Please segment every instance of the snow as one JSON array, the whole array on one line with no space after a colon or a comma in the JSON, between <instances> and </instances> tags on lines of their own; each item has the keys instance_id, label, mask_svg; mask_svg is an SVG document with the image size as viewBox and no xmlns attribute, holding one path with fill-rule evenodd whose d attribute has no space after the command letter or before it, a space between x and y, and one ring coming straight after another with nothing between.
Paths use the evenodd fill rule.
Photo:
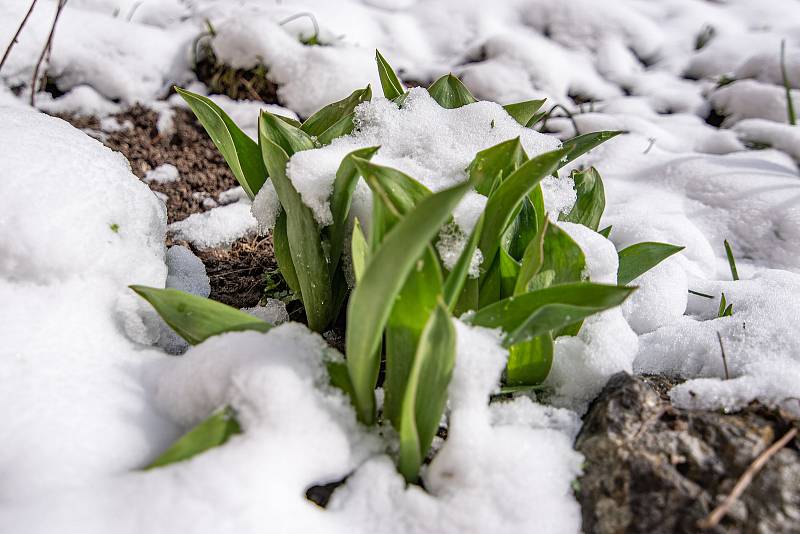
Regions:
<instances>
[{"instance_id":1,"label":"snow","mask_svg":"<svg viewBox=\"0 0 800 534\"><path fill-rule=\"evenodd\" d=\"M170 224L168 228L176 240L185 240L200 248L211 248L230 244L238 239L256 233L257 223L251 214L250 202L241 201L230 204L217 207L202 213L194 213L185 219Z\"/></svg>"},{"instance_id":2,"label":"snow","mask_svg":"<svg viewBox=\"0 0 800 534\"><path fill-rule=\"evenodd\" d=\"M179 180L179 173L177 168L171 164L163 164L146 172L143 180L148 183L153 182L160 184L169 183Z\"/></svg>"},{"instance_id":3,"label":"snow","mask_svg":"<svg viewBox=\"0 0 800 534\"><path fill-rule=\"evenodd\" d=\"M332 224L330 201L336 171L345 155L359 148L376 146L380 147L371 162L395 168L409 175L433 191L437 191L467 180L466 169L478 151L518 136L530 157L559 147L558 140L522 127L498 105L488 102L479 102L451 110L442 108L423 89L412 89L401 108L386 99L378 98L358 106L355 119L358 128L350 135L337 139L326 147L298 152L289 161L286 173L321 226ZM453 215L463 233L470 233L485 204L485 198L471 192L461 203ZM354 195L353 212L366 228L370 219L369 189L361 181ZM575 201L571 185L566 188L552 178L544 182L544 189L555 196L553 203L570 204ZM259 209L256 213L263 228L274 218L274 212ZM275 194L267 188L257 194L255 204L260 206L268 202L262 197ZM565 194L572 202L561 200Z\"/></svg>"},{"instance_id":4,"label":"snow","mask_svg":"<svg viewBox=\"0 0 800 534\"><path fill-rule=\"evenodd\" d=\"M4 341L0 348L1 412L7 435L0 453L0 501L9 502L127 472L163 450L178 433L174 424L156 413L140 374L158 359L157 351L145 350L128 339L146 340L154 334L148 327L146 309L126 285L136 283L163 287L166 276L163 240L166 218L163 207L131 172L125 159L63 122L32 111L1 108L0 157L4 165L0 222L0 295L4 303L0 316L0 334Z\"/></svg>"},{"instance_id":5,"label":"snow","mask_svg":"<svg viewBox=\"0 0 800 534\"><path fill-rule=\"evenodd\" d=\"M479 149L519 136L530 157L551 149L575 133L571 120L554 117L546 124L553 137L520 128L497 104L482 102L454 110L439 109L422 89L414 89L402 109L381 98L373 57L378 47L405 80L425 85L451 70L479 97L503 103L543 97L570 110L580 133L604 129L626 130L542 183L551 221L575 202L569 170L594 165L603 177L608 204L600 227L613 226L609 239L571 223L557 223L584 249L588 276L595 282L616 283L617 251L640 241L666 241L686 248L632 282L639 289L620 307L589 318L577 336L557 338L547 406L525 395L491 403L507 355L498 345L498 334L457 323L458 353L445 422L449 433L422 474L425 488L406 486L392 464L393 438L358 425L345 397L326 383L324 361L334 357L322 338L291 322L267 332L227 334L190 348L165 329L153 310L126 287L130 284L175 287L206 296L210 288L201 263L186 247L164 248L165 231L197 248L219 246L272 227L279 207L269 181L251 204L239 187L203 201L213 208L166 227L164 203L133 175L125 159L73 128L27 107L30 79L55 11L55 1L41 0L0 75L0 159L3 163L0 208L0 382L0 406L9 438L0 449L0 531L53 532L264 532L394 532L580 531L580 510L569 485L581 470L581 458L571 447L587 404L614 372L661 373L687 380L670 392L676 406L736 410L756 399L800 412L800 336L800 207L798 128L789 125L779 60L780 42L786 40L786 64L795 107L800 110L799 7L782 0L711 2L688 0L593 2L589 0L519 0L491 5L478 1L300 0L279 2L70 0L58 27L46 75L64 95L36 94L38 110L94 116L102 120L96 136L131 126L109 117L136 102L159 112L158 134L167 139L174 130L174 108L186 105L168 90L173 83L207 94L191 72L194 44L209 20L217 36L205 38L221 61L235 68L262 65L278 88L279 106L210 95L254 139L259 109L298 119L371 83L376 98L357 109L357 131L327 147L294 155L287 173L321 225L331 224L330 187L341 158L355 148L380 145L373 162L398 168L436 191L464 180L466 167ZM245 433L189 461L152 471L139 471L188 428L225 404L236 409ZM474 193L465 198L438 249L447 263L454 260L486 199ZM11 37L28 6L23 1L1 0L0 34ZM344 479L325 511L304 498L307 487ZM283 303L272 301L244 311L278 324L289 319ZM362 183L354 195L353 213L368 228L370 193ZM285 20L303 11L314 14L323 46L304 46L314 27L309 17ZM722 243L730 240L742 280L732 281ZM733 307L732 317L716 317L721 293ZM724 118L720 129L705 122L712 109ZM718 333L725 350L730 379L725 379ZM176 176L161 169L152 181ZM698 35L711 37L696 50Z\"/></svg>"}]
</instances>

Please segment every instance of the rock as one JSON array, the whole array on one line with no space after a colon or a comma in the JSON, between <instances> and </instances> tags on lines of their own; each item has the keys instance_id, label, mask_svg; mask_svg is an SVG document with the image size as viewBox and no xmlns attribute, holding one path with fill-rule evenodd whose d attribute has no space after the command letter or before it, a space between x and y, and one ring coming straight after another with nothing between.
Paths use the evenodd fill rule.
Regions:
<instances>
[{"instance_id":1,"label":"rock","mask_svg":"<svg viewBox=\"0 0 800 534\"><path fill-rule=\"evenodd\" d=\"M672 406L664 393L663 379L651 386L647 379L620 373L612 378L586 414L583 427L576 441L576 447L586 458L585 473L579 480L577 495L582 507L584 531L588 533L678 533L699 532L697 522L705 518L725 497L757 456L793 427L794 423L778 412L756 404L738 413L681 410ZM730 533L800 533L800 456L797 439L769 459L719 524L707 532Z\"/></svg>"}]
</instances>

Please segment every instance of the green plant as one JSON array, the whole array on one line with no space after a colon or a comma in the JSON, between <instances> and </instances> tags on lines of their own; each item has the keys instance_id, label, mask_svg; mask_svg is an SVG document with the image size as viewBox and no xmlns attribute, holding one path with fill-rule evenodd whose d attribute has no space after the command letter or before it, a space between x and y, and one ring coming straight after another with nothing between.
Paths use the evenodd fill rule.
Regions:
<instances>
[{"instance_id":1,"label":"green plant","mask_svg":"<svg viewBox=\"0 0 800 534\"><path fill-rule=\"evenodd\" d=\"M372 97L369 86L325 107L301 123L262 111L257 142L249 139L210 99L179 90L211 136L245 190L252 198L269 178L282 206L273 233L277 263L287 286L301 297L309 327L321 332L330 326L346 302L346 362L328 362L330 381L349 395L361 423L374 424L381 418L392 423L399 435L398 469L408 481L414 481L436 432L447 402L447 388L455 365L456 335L452 317L457 316L474 325L501 329L510 355L504 379L506 387L526 389L538 386L547 376L552 362L554 336L577 333L586 317L621 304L634 289L625 284L680 248L651 242L620 253L620 285L596 284L585 278L585 254L566 232L546 218L541 181L584 153L622 132L596 132L569 139L557 150L529 158L517 137L479 152L467 170L468 180L454 187L433 193L409 175L370 161L379 147L366 147L351 152L340 162L330 199L333 223L321 228L286 175L286 166L293 153L320 147L352 131L355 107ZM193 344L222 332L247 330L266 331L272 326L224 305L177 292L134 286L134 290L148 300L175 331ZM452 269L446 268L436 249L442 229L453 224L452 212L462 197L471 188L488 197L486 205ZM603 182L596 168L572 171L577 197L573 209L559 218L597 230L605 205ZM456 108L476 101L457 77L447 74L428 87L431 97L444 107ZM353 221L351 240L346 240L353 190L362 178L373 194L373 211L366 234L358 220ZM375 54L384 96L402 106L407 91L383 56ZM541 99L505 106L506 111L525 127L541 119ZM179 450L202 450L202 442L223 443L225 432L198 432L188 445ZM343 257L351 256L356 285L348 296ZM375 391L381 380L381 362L385 359L383 412L377 411ZM470 277L470 268L478 251L483 258L477 277ZM207 424L218 429L217 413Z\"/></svg>"}]
</instances>

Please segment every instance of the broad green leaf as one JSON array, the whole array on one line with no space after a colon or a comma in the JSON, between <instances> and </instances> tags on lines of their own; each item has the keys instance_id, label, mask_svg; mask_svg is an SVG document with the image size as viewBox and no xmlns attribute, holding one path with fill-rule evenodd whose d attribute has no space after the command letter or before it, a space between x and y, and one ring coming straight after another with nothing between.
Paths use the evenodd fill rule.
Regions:
<instances>
[{"instance_id":1,"label":"broad green leaf","mask_svg":"<svg viewBox=\"0 0 800 534\"><path fill-rule=\"evenodd\" d=\"M295 269L288 241L287 230L287 218L285 210L281 210L276 221L275 227L273 229L273 246L275 258L282 276L291 290L300 295L302 300L302 293Z\"/></svg>"},{"instance_id":2,"label":"broad green leaf","mask_svg":"<svg viewBox=\"0 0 800 534\"><path fill-rule=\"evenodd\" d=\"M311 136L302 130L287 123L276 116L263 110L260 115L259 128L260 143L263 145L265 139L270 141L284 151L288 158L297 152L316 148L316 144ZM264 150L262 145L262 156ZM285 167L283 172L285 175Z\"/></svg>"},{"instance_id":3,"label":"broad green leaf","mask_svg":"<svg viewBox=\"0 0 800 534\"><path fill-rule=\"evenodd\" d=\"M685 247L662 243L652 242L643 242L629 246L618 253L619 258L618 281L619 285L626 285L638 277L651 269L667 258L683 250Z\"/></svg>"},{"instance_id":4,"label":"broad green leaf","mask_svg":"<svg viewBox=\"0 0 800 534\"><path fill-rule=\"evenodd\" d=\"M369 246L363 233L359 220L356 218L354 222L351 249L353 270L356 282L360 281L366 268L368 258Z\"/></svg>"},{"instance_id":5,"label":"broad green leaf","mask_svg":"<svg viewBox=\"0 0 800 534\"><path fill-rule=\"evenodd\" d=\"M529 195L529 198L536 214L537 226L537 231L544 227L545 221L547 216L541 184L539 182L534 188Z\"/></svg>"},{"instance_id":6,"label":"broad green leaf","mask_svg":"<svg viewBox=\"0 0 800 534\"><path fill-rule=\"evenodd\" d=\"M330 384L344 392L351 400L354 396L353 389L349 377L345 360L329 360L324 363L326 363L326 369L329 376Z\"/></svg>"},{"instance_id":7,"label":"broad green leaf","mask_svg":"<svg viewBox=\"0 0 800 534\"><path fill-rule=\"evenodd\" d=\"M383 56L376 49L376 59L379 76L383 92L385 99L393 100L401 96L405 93L405 89L399 79L395 72Z\"/></svg>"},{"instance_id":8,"label":"broad green leaf","mask_svg":"<svg viewBox=\"0 0 800 534\"><path fill-rule=\"evenodd\" d=\"M354 157L353 161L358 171L372 191L373 195L379 198L394 217L401 217L413 208L419 200L430 194L430 190L411 177L393 168L377 165L366 160Z\"/></svg>"},{"instance_id":9,"label":"broad green leaf","mask_svg":"<svg viewBox=\"0 0 800 534\"><path fill-rule=\"evenodd\" d=\"M325 135L325 133L333 128L337 133L342 132L341 135L349 133L347 126L341 126L343 120L346 124L349 119L349 129L351 132L353 125L352 121L354 109L363 102L371 100L372 93L371 88L368 84L365 89L360 89L355 91L345 99L332 103L324 107L315 113L302 124L301 129L310 135L319 139Z\"/></svg>"},{"instance_id":10,"label":"broad green leaf","mask_svg":"<svg viewBox=\"0 0 800 534\"><path fill-rule=\"evenodd\" d=\"M451 74L447 74L435 81L428 89L430 95L442 108L453 109L477 102L475 98L459 79Z\"/></svg>"},{"instance_id":11,"label":"broad green leaf","mask_svg":"<svg viewBox=\"0 0 800 534\"><path fill-rule=\"evenodd\" d=\"M400 437L400 447L398 469L408 482L416 482L419 469L436 434L447 401L447 391L453 372L455 361L456 333L447 309L441 299L438 305L431 314L422 334L414 359L403 401L399 433Z\"/></svg>"},{"instance_id":12,"label":"broad green leaf","mask_svg":"<svg viewBox=\"0 0 800 534\"><path fill-rule=\"evenodd\" d=\"M538 214L529 197L525 197L522 201L518 212L514 220L507 230L503 238L509 254L516 260L521 261L523 254L529 243L537 235L538 225ZM541 185L537 183L537 188Z\"/></svg>"},{"instance_id":13,"label":"broad green leaf","mask_svg":"<svg viewBox=\"0 0 800 534\"><path fill-rule=\"evenodd\" d=\"M560 168L587 152L612 138L623 133L622 131L600 131L577 136L564 142L562 148L567 149L565 160L558 166Z\"/></svg>"},{"instance_id":14,"label":"broad green leaf","mask_svg":"<svg viewBox=\"0 0 800 534\"><path fill-rule=\"evenodd\" d=\"M355 158L370 159L380 147L366 147L350 152L342 161L337 171L330 200L333 223L327 230L331 249L331 264L334 268L338 265L344 245L344 241L353 193L358 182L359 174L353 160Z\"/></svg>"},{"instance_id":15,"label":"broad green leaf","mask_svg":"<svg viewBox=\"0 0 800 534\"><path fill-rule=\"evenodd\" d=\"M469 320L473 324L490 328L500 328L507 334L503 342L506 347L524 342L551 331L557 330L575 323L595 313L620 305L636 288L580 282L553 286L504 299L476 312Z\"/></svg>"},{"instance_id":16,"label":"broad green leaf","mask_svg":"<svg viewBox=\"0 0 800 534\"><path fill-rule=\"evenodd\" d=\"M374 389L377 381L380 359L377 353L383 330L389 317L393 304L407 277L430 242L437 234L463 196L471 187L469 181L430 195L420 200L412 210L385 235L382 244L372 256L362 277L351 295L348 307L348 319L346 339L348 369L356 394L355 403L360 420L368 425L374 421L375 413Z\"/></svg>"},{"instance_id":17,"label":"broad green leaf","mask_svg":"<svg viewBox=\"0 0 800 534\"><path fill-rule=\"evenodd\" d=\"M459 317L465 313L479 309L479 278L469 278L464 282L464 286L453 309L453 315Z\"/></svg>"},{"instance_id":18,"label":"broad green leaf","mask_svg":"<svg viewBox=\"0 0 800 534\"><path fill-rule=\"evenodd\" d=\"M436 306L442 291L442 275L437 256L429 245L409 274L393 305L386 327L385 345L386 363L384 387L385 397L383 410L384 418L390 420L398 430L401 407L414 357L422 332L431 313Z\"/></svg>"},{"instance_id":19,"label":"broad green leaf","mask_svg":"<svg viewBox=\"0 0 800 534\"><path fill-rule=\"evenodd\" d=\"M181 437L154 461L145 468L147 470L161 467L186 460L215 447L223 445L233 436L241 433L241 428L231 407L227 407L216 412Z\"/></svg>"},{"instance_id":20,"label":"broad green leaf","mask_svg":"<svg viewBox=\"0 0 800 534\"><path fill-rule=\"evenodd\" d=\"M515 283L514 294L518 295L527 292L531 281L535 275L539 273L544 263L544 241L547 227L549 226L549 220L545 218L544 223L535 236L529 243L525 251L521 262L519 274Z\"/></svg>"},{"instance_id":21,"label":"broad green leaf","mask_svg":"<svg viewBox=\"0 0 800 534\"><path fill-rule=\"evenodd\" d=\"M476 192L489 197L496 179L500 176L500 181L512 173L528 159L518 137L478 152L468 168L470 179L475 185Z\"/></svg>"},{"instance_id":22,"label":"broad green leaf","mask_svg":"<svg viewBox=\"0 0 800 534\"><path fill-rule=\"evenodd\" d=\"M554 274L553 283L558 284L582 281L586 265L585 255L575 241L563 230L554 224L547 224L543 244L543 262L540 271L552 270Z\"/></svg>"},{"instance_id":23,"label":"broad green leaf","mask_svg":"<svg viewBox=\"0 0 800 534\"><path fill-rule=\"evenodd\" d=\"M509 357L506 370L506 384L510 386L532 386L540 384L546 379L552 366L554 348L552 334L548 332L527 341L509 347Z\"/></svg>"},{"instance_id":24,"label":"broad green leaf","mask_svg":"<svg viewBox=\"0 0 800 534\"><path fill-rule=\"evenodd\" d=\"M545 98L538 100L533 100L510 104L503 106L507 113L523 126L529 127L533 125L532 120L536 117L539 110L545 102Z\"/></svg>"},{"instance_id":25,"label":"broad green leaf","mask_svg":"<svg viewBox=\"0 0 800 534\"><path fill-rule=\"evenodd\" d=\"M267 174L262 161L258 144L247 136L230 118L224 111L212 101L206 97L175 87L176 91L187 103L199 120L226 161L237 180L250 198L254 198L267 178Z\"/></svg>"},{"instance_id":26,"label":"broad green leaf","mask_svg":"<svg viewBox=\"0 0 800 534\"><path fill-rule=\"evenodd\" d=\"M514 291L514 287L519 273L520 265L502 248L500 248L491 267L481 281L479 296L479 307L482 308L504 298L512 295Z\"/></svg>"},{"instance_id":27,"label":"broad green leaf","mask_svg":"<svg viewBox=\"0 0 800 534\"><path fill-rule=\"evenodd\" d=\"M484 216L481 214L467 242L451 272L447 275L443 289L444 299L451 312L455 310L466 281L482 230L484 222Z\"/></svg>"},{"instance_id":28,"label":"broad green leaf","mask_svg":"<svg viewBox=\"0 0 800 534\"><path fill-rule=\"evenodd\" d=\"M271 324L225 304L174 289L161 289L132 284L130 288L150 303L164 320L173 330L190 344L196 345L210 337L227 332L251 330L265 332L272 328Z\"/></svg>"},{"instance_id":29,"label":"broad green leaf","mask_svg":"<svg viewBox=\"0 0 800 534\"><path fill-rule=\"evenodd\" d=\"M501 237L515 216L515 212L525 196L531 192L541 179L551 174L556 168L566 153L565 148L542 154L524 163L506 179L490 197L487 202L485 210L485 222L479 245L485 261L491 261L500 246Z\"/></svg>"},{"instance_id":30,"label":"broad green leaf","mask_svg":"<svg viewBox=\"0 0 800 534\"><path fill-rule=\"evenodd\" d=\"M573 170L572 176L577 197L575 204L569 213L558 217L561 220L584 225L596 231L605 208L605 199L603 182L596 168L592 167L584 171Z\"/></svg>"},{"instance_id":31,"label":"broad green leaf","mask_svg":"<svg viewBox=\"0 0 800 534\"><path fill-rule=\"evenodd\" d=\"M300 288L308 324L312 330L322 332L334 318L335 311L332 292L331 275L328 259L325 254L319 229L311 211L303 202L299 194L285 174L286 165L289 159L287 153L268 136L269 118L263 113L259 128L260 136L260 143L265 164L267 168L281 204L286 214L286 235L294 269Z\"/></svg>"}]
</instances>

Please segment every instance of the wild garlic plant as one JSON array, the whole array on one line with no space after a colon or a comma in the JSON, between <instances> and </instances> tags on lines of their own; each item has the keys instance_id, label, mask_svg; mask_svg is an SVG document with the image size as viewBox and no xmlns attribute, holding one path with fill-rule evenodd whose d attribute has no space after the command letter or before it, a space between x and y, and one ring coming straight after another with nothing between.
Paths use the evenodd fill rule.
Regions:
<instances>
[{"instance_id":1,"label":"wild garlic plant","mask_svg":"<svg viewBox=\"0 0 800 534\"><path fill-rule=\"evenodd\" d=\"M620 252L619 285L596 284L584 278L586 259L580 247L546 215L540 181L619 132L597 132L573 138L556 150L529 159L517 137L477 153L467 172L466 182L434 193L411 176L370 161L379 147L363 147L348 154L338 167L330 200L334 223L321 228L287 176L286 166L293 153L322 146L353 130L354 108L372 97L369 86L321 109L302 123L263 111L260 116L258 142L251 140L209 98L179 90L210 135L248 195L254 197L267 179L271 180L282 208L272 235L279 269L289 286L301 296L310 329L322 332L331 325L346 302L346 361L334 358L327 363L332 383L348 393L361 423L391 422L399 435L398 469L410 483L416 480L446 407L448 386L456 360L455 316L472 325L501 329L510 355L504 379L507 388L531 388L542 383L551 369L554 336L577 333L585 317L621 304L634 289L626 284L681 248L657 243L641 243ZM133 286L179 335L193 345L222 332L247 330L268 331L270 324L222 304L172 290ZM486 205L455 264L446 269L436 245L444 228L452 224L454 208L470 189L487 196ZM559 218L597 230L605 204L602 180L596 168L571 172L578 198L572 210ZM179 460L225 441L238 426L229 423L230 411L218 411L205 424L216 431L191 432L164 454ZM447 74L428 87L431 97L444 108L457 108L477 101L458 78ZM359 179L372 190L372 214L366 234L357 220L350 222L350 201ZM394 71L378 52L377 61L384 96L401 107L407 93ZM504 106L507 112L525 127L541 119L542 100ZM382 360L386 362L382 386L385 393L382 411L378 413L375 392L379 385ZM351 256L356 286L350 290L344 272L344 256ZM468 276L476 252L483 258L477 278ZM162 458L155 465L170 463Z\"/></svg>"}]
</instances>

